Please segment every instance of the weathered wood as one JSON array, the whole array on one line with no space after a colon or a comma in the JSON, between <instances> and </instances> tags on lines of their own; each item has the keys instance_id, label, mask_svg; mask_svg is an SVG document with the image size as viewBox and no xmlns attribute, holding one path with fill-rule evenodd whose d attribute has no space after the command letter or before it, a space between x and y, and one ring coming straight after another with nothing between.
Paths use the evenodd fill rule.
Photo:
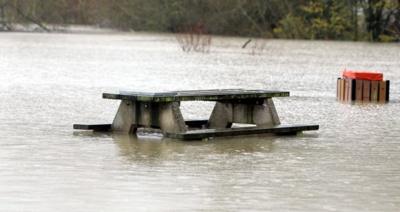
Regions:
<instances>
[{"instance_id":1,"label":"weathered wood","mask_svg":"<svg viewBox=\"0 0 400 212\"><path fill-rule=\"evenodd\" d=\"M342 101L342 97L343 98L342 96L343 92L342 86L343 82L343 79L339 78L337 78L337 99L338 101Z\"/></svg>"},{"instance_id":2,"label":"weathered wood","mask_svg":"<svg viewBox=\"0 0 400 212\"><path fill-rule=\"evenodd\" d=\"M112 124L91 124L93 125L85 124L74 124L72 129L83 130L104 131L108 131L111 130ZM207 126L208 120L188 120L186 121L185 122L186 126L193 128L197 128L202 129L206 124ZM159 132L161 132L160 128L156 130Z\"/></svg>"},{"instance_id":3,"label":"weathered wood","mask_svg":"<svg viewBox=\"0 0 400 212\"><path fill-rule=\"evenodd\" d=\"M344 79L344 90L345 88L344 97L344 101L348 101L349 97L349 89L350 91L349 87L349 83L347 79Z\"/></svg>"},{"instance_id":4,"label":"weathered wood","mask_svg":"<svg viewBox=\"0 0 400 212\"><path fill-rule=\"evenodd\" d=\"M363 102L370 102L370 96L371 88L370 90L371 82L368 80L363 80Z\"/></svg>"},{"instance_id":5,"label":"weathered wood","mask_svg":"<svg viewBox=\"0 0 400 212\"><path fill-rule=\"evenodd\" d=\"M360 101L362 97L362 81L353 79L345 78L344 79L338 78L337 81L337 100L347 102L355 101L356 100Z\"/></svg>"},{"instance_id":6,"label":"weathered wood","mask_svg":"<svg viewBox=\"0 0 400 212\"><path fill-rule=\"evenodd\" d=\"M220 129L210 129L196 130L188 131L184 133L166 133L165 136L170 138L186 140L198 140L206 138L214 137L229 136L248 135L255 134L264 134L268 133L281 134L291 134L303 131L318 130L320 125L279 125L281 126L269 127L260 128L258 127L244 127L240 128Z\"/></svg>"},{"instance_id":7,"label":"weathered wood","mask_svg":"<svg viewBox=\"0 0 400 212\"><path fill-rule=\"evenodd\" d=\"M362 84L363 84L362 80L356 80L355 85L355 100L358 101L362 101L363 88Z\"/></svg>"},{"instance_id":8,"label":"weathered wood","mask_svg":"<svg viewBox=\"0 0 400 212\"><path fill-rule=\"evenodd\" d=\"M344 101L345 99L345 81L344 79L340 79L340 101Z\"/></svg>"},{"instance_id":9,"label":"weathered wood","mask_svg":"<svg viewBox=\"0 0 400 212\"><path fill-rule=\"evenodd\" d=\"M345 101L350 102L355 100L356 92L356 81L353 79L345 78L345 82L346 86L345 91Z\"/></svg>"},{"instance_id":10,"label":"weathered wood","mask_svg":"<svg viewBox=\"0 0 400 212\"><path fill-rule=\"evenodd\" d=\"M378 96L379 90L378 92L379 86L379 82L377 81L371 81L371 94L370 99L371 97L371 102L377 102L378 100Z\"/></svg>"},{"instance_id":11,"label":"weathered wood","mask_svg":"<svg viewBox=\"0 0 400 212\"><path fill-rule=\"evenodd\" d=\"M350 102L354 101L373 102L379 102L383 103L389 101L389 93L390 81L362 80L349 79L345 79L337 78L337 99L340 101Z\"/></svg>"},{"instance_id":12,"label":"weathered wood","mask_svg":"<svg viewBox=\"0 0 400 212\"><path fill-rule=\"evenodd\" d=\"M147 102L168 102L191 101L220 101L227 100L231 101L236 100L261 99L276 97L285 97L289 96L289 92L283 91L252 90L234 89L223 89L219 90L200 90L182 91L178 91L155 93L133 92L120 92L119 94L103 93L103 98L110 99L116 99L136 101Z\"/></svg>"},{"instance_id":13,"label":"weathered wood","mask_svg":"<svg viewBox=\"0 0 400 212\"><path fill-rule=\"evenodd\" d=\"M107 131L111 130L111 124L96 124L92 125L78 124L74 124L73 127L73 129L84 130L102 131Z\"/></svg>"},{"instance_id":14,"label":"weathered wood","mask_svg":"<svg viewBox=\"0 0 400 212\"><path fill-rule=\"evenodd\" d=\"M385 103L386 101L386 85L387 85L386 81L380 81L379 84L379 102L381 103Z\"/></svg>"}]
</instances>

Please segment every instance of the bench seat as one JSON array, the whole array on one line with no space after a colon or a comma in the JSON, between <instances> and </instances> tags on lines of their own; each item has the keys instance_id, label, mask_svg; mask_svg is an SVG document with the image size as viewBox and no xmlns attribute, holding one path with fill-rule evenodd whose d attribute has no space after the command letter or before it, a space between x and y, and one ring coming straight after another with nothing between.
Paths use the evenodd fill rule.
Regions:
<instances>
[{"instance_id":1,"label":"bench seat","mask_svg":"<svg viewBox=\"0 0 400 212\"><path fill-rule=\"evenodd\" d=\"M242 127L238 128L216 129L210 129L192 130L182 133L166 133L165 136L169 138L179 139L186 140L198 140L206 138L214 137L231 136L245 135L258 134L262 134L271 133L281 135L288 135L295 134L302 131L306 131L317 130L319 129L319 125L280 125L273 127Z\"/></svg>"}]
</instances>

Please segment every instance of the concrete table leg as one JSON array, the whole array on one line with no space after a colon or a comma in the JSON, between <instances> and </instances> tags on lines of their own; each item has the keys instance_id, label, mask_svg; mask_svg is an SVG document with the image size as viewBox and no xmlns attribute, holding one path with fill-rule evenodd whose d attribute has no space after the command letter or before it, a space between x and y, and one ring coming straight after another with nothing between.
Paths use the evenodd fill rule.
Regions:
<instances>
[{"instance_id":1,"label":"concrete table leg","mask_svg":"<svg viewBox=\"0 0 400 212\"><path fill-rule=\"evenodd\" d=\"M258 100L254 102L241 103L239 102L230 103L222 102L217 102L210 117L208 127L218 129L228 128L233 123L238 123L255 124L258 126L272 126L279 125L280 123L279 117L272 99L269 98L264 100Z\"/></svg>"},{"instance_id":2,"label":"concrete table leg","mask_svg":"<svg viewBox=\"0 0 400 212\"><path fill-rule=\"evenodd\" d=\"M208 128L217 129L229 128L233 122L233 104L229 103L220 102L216 102L208 123Z\"/></svg>"},{"instance_id":3,"label":"concrete table leg","mask_svg":"<svg viewBox=\"0 0 400 212\"><path fill-rule=\"evenodd\" d=\"M138 119L138 125L144 127L161 129L162 132L174 133L181 132L186 132L186 126L182 115L179 106L180 106L179 102L160 102L156 103L140 102L138 107L139 109L137 113Z\"/></svg>"},{"instance_id":4,"label":"concrete table leg","mask_svg":"<svg viewBox=\"0 0 400 212\"><path fill-rule=\"evenodd\" d=\"M137 105L136 102L126 100L122 100L119 107L116 115L113 121L111 128L114 131L133 134L136 133L137 126L137 122L136 109Z\"/></svg>"},{"instance_id":5,"label":"concrete table leg","mask_svg":"<svg viewBox=\"0 0 400 212\"><path fill-rule=\"evenodd\" d=\"M173 102L169 103L160 103L159 106L159 126L163 133L167 132L170 133L186 132L187 130L182 114L179 107L179 102Z\"/></svg>"},{"instance_id":6,"label":"concrete table leg","mask_svg":"<svg viewBox=\"0 0 400 212\"><path fill-rule=\"evenodd\" d=\"M128 133L132 134L136 133L137 128L140 127L152 128L161 129L162 132L174 133L181 132L185 132L187 129L182 115L179 106L179 102L154 103L148 102L139 102L124 100L122 100L112 125L112 130L124 133Z\"/></svg>"},{"instance_id":7,"label":"concrete table leg","mask_svg":"<svg viewBox=\"0 0 400 212\"><path fill-rule=\"evenodd\" d=\"M264 100L263 104L259 105L255 105L253 111L253 118L252 123L256 124L258 126L273 126L278 125L280 124L280 120L278 115L274 104L272 99L270 98Z\"/></svg>"}]
</instances>

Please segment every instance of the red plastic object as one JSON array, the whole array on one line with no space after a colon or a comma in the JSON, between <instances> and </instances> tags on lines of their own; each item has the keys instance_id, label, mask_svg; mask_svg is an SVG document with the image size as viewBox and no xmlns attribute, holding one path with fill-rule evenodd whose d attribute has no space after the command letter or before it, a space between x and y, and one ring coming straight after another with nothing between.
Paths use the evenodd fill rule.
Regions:
<instances>
[{"instance_id":1,"label":"red plastic object","mask_svg":"<svg viewBox=\"0 0 400 212\"><path fill-rule=\"evenodd\" d=\"M347 70L343 71L343 77L346 78L361 80L379 81L382 81L383 79L383 74L379 72L363 71L356 71Z\"/></svg>"}]
</instances>

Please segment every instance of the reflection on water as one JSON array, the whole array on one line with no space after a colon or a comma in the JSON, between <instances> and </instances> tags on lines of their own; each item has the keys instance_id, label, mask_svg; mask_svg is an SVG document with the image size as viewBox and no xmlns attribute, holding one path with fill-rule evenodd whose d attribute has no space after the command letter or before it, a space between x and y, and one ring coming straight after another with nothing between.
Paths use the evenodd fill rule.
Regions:
<instances>
[{"instance_id":1,"label":"reflection on water","mask_svg":"<svg viewBox=\"0 0 400 212\"><path fill-rule=\"evenodd\" d=\"M399 44L378 44L343 42L293 41L268 40L263 54L252 55L240 46L245 40L237 38L216 38L209 54L185 53L181 51L173 36L152 34L116 34L104 35L1 33L0 41L0 211L98 211L167 210L178 211L197 210L220 211L252 210L294 211L398 211L400 204L400 144L399 93L400 48ZM299 135L278 137L266 135L220 138L191 142L185 142L162 138L158 135L146 134L135 137L125 135L72 131L72 123L105 124L112 122L119 102L101 99L101 93L122 90L160 91L215 88L236 88L286 90L292 91L290 98L276 98L275 104L283 124L320 124L320 130ZM391 102L387 104L344 104L336 101L336 79L343 68L354 69L381 70L391 82ZM185 119L199 119L209 117L213 104L186 102L181 106Z\"/></svg>"},{"instance_id":2,"label":"reflection on water","mask_svg":"<svg viewBox=\"0 0 400 212\"><path fill-rule=\"evenodd\" d=\"M194 154L199 151L212 152L215 154L228 154L232 155L245 153L248 154L256 152L262 152L267 153L273 151L273 137L254 137L256 136L229 138L217 138L208 140L187 142L153 136L141 136L117 135L113 134L112 137L115 143L119 147L121 155L127 158L127 160L138 161L144 158L146 161L154 159L155 160L168 160L175 156L175 155L184 154L192 155L190 151Z\"/></svg>"}]
</instances>

